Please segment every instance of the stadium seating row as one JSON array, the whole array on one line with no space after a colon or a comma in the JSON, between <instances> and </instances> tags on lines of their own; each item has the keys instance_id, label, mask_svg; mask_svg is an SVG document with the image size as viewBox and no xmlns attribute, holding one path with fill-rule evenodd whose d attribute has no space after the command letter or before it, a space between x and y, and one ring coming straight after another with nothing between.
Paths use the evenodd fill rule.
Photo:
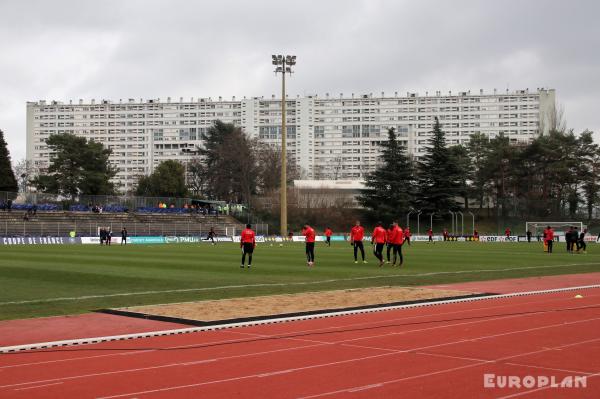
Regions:
<instances>
[{"instance_id":1,"label":"stadium seating row","mask_svg":"<svg viewBox=\"0 0 600 399\"><path fill-rule=\"evenodd\" d=\"M12 205L11 209L17 211L28 211L33 210L36 205L32 204L12 204ZM39 211L57 211L59 210L59 206L55 204L37 204L37 206L36 210Z\"/></svg>"}]
</instances>

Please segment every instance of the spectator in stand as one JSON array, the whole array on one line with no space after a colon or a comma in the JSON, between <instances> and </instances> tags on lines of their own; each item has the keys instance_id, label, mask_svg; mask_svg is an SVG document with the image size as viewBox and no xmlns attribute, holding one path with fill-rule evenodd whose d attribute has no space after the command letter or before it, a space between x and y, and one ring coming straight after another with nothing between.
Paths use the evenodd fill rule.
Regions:
<instances>
[{"instance_id":1,"label":"spectator in stand","mask_svg":"<svg viewBox=\"0 0 600 399\"><path fill-rule=\"evenodd\" d=\"M35 216L37 215L37 211L38 207L37 204L34 204L32 208L32 215Z\"/></svg>"},{"instance_id":2,"label":"spectator in stand","mask_svg":"<svg viewBox=\"0 0 600 399\"><path fill-rule=\"evenodd\" d=\"M28 216L29 211L26 211L23 216L23 221L29 221L29 214Z\"/></svg>"},{"instance_id":3,"label":"spectator in stand","mask_svg":"<svg viewBox=\"0 0 600 399\"><path fill-rule=\"evenodd\" d=\"M0 202L0 210L4 211L6 210L6 206L5 202Z\"/></svg>"},{"instance_id":4,"label":"spectator in stand","mask_svg":"<svg viewBox=\"0 0 600 399\"><path fill-rule=\"evenodd\" d=\"M13 203L12 199L8 199L6 203L6 210L9 212L13 211L12 210L12 203Z\"/></svg>"}]
</instances>

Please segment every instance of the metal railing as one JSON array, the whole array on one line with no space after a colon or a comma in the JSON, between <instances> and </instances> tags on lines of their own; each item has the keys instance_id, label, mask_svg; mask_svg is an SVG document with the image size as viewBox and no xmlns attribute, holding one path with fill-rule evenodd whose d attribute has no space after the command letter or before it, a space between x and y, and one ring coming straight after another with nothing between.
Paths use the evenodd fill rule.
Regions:
<instances>
[{"instance_id":1,"label":"metal railing","mask_svg":"<svg viewBox=\"0 0 600 399\"><path fill-rule=\"evenodd\" d=\"M111 205L123 207L133 211L139 208L146 208L157 207L161 204L165 204L169 207L181 208L192 205L193 201L206 201L198 198L156 197L146 197L125 195L115 196L111 196L99 195L95 196L87 195L81 195L74 199L62 195L33 192L6 192L0 191L0 203L6 203L9 199L15 204L54 204L63 210L69 210L70 205L107 206ZM230 204L220 201L207 201L213 204L212 208L216 210L221 210L221 214L233 214L243 212L245 206L238 204Z\"/></svg>"},{"instance_id":2,"label":"metal railing","mask_svg":"<svg viewBox=\"0 0 600 399\"><path fill-rule=\"evenodd\" d=\"M12 237L17 236L69 236L73 231L78 236L97 236L100 228L109 228L115 235L119 234L123 227L127 228L129 236L205 236L212 227L218 235L225 235L230 236L239 235L244 226L240 224L217 222L198 223L192 220L185 222L148 223L124 221L125 222L109 221L88 222L88 221L76 222L20 221L3 220L0 225L0 236ZM268 224L257 224L252 227L258 235L268 235Z\"/></svg>"}]
</instances>

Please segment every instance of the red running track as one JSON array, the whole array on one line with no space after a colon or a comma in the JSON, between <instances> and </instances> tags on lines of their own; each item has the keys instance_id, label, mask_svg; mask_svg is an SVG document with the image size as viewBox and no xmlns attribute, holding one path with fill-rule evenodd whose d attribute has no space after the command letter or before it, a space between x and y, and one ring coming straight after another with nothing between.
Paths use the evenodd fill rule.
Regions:
<instances>
[{"instance_id":1,"label":"red running track","mask_svg":"<svg viewBox=\"0 0 600 399\"><path fill-rule=\"evenodd\" d=\"M232 329L113 342L43 351L0 354L0 398L394 398L398 397L453 398L481 397L568 398L600 398L600 289L583 290L476 301ZM526 376L555 378L559 383L566 376L587 377L586 388L484 388L484 373L519 378ZM573 298L579 292L581 299Z\"/></svg>"}]
</instances>

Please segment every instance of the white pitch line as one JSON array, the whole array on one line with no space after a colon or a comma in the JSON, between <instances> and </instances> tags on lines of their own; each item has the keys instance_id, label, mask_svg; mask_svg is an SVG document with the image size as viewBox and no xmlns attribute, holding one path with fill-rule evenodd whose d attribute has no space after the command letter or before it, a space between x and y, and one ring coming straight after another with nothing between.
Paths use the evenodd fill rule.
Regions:
<instances>
[{"instance_id":1,"label":"white pitch line","mask_svg":"<svg viewBox=\"0 0 600 399\"><path fill-rule=\"evenodd\" d=\"M570 264L566 264L539 266L506 268L498 269L475 269L441 272L435 272L412 274L396 274L369 276L349 278L285 283L267 283L210 287L204 287L183 289L165 290L159 290L106 294L90 295L74 297L63 297L39 299L15 301L0 302L0 306L39 303L45 303L65 301L74 301L103 298L158 294L196 292L234 289L284 286L295 286L316 285L328 283L368 280L386 278L399 278L426 277L440 275L447 275L477 273L490 273L510 271L570 267L592 265L600 265L600 263L574 263Z\"/></svg>"}]
</instances>

